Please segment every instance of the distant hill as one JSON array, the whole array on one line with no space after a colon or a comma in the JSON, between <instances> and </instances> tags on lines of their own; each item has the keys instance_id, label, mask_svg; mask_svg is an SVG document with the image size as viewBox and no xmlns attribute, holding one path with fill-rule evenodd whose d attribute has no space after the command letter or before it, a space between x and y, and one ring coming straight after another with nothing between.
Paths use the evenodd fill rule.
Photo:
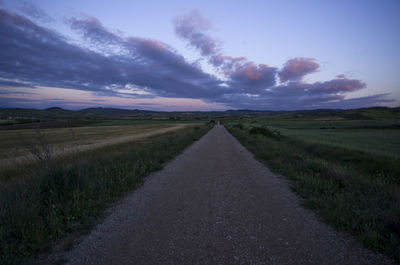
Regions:
<instances>
[{"instance_id":1,"label":"distant hill","mask_svg":"<svg viewBox=\"0 0 400 265\"><path fill-rule=\"evenodd\" d=\"M17 121L19 123L38 121L71 120L85 120L132 119L174 120L172 119L187 120L196 120L232 118L252 118L265 117L285 119L321 119L336 120L345 119L350 120L359 119L377 119L386 118L395 119L400 118L400 108L375 107L349 110L333 109L300 110L296 111L261 111L242 109L244 110L210 111L196 111L166 112L143 110L134 110L111 108L89 108L75 111L63 109L58 107L53 107L41 110L37 109L9 108L0 108L0 120L5 124L7 120Z\"/></svg>"}]
</instances>

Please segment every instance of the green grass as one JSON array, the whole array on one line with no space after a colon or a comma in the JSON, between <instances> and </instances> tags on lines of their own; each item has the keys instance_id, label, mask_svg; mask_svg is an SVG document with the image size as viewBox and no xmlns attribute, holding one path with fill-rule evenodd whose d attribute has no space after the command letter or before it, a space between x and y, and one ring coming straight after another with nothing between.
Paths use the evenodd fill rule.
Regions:
<instances>
[{"instance_id":1,"label":"green grass","mask_svg":"<svg viewBox=\"0 0 400 265\"><path fill-rule=\"evenodd\" d=\"M243 124L243 129L238 126L227 125L228 130L259 159L265 162L273 171L285 176L292 180L292 188L303 198L304 205L314 210L327 223L339 229L351 233L372 250L384 253L400 262L400 161L396 155L382 156L377 152L363 152L354 147L360 143L352 143L360 137L362 142L370 136L372 149L379 145L379 141L390 146L391 144L383 137L375 139L379 132L371 134L365 134L332 136L343 142L344 146L336 146L320 135L322 133L314 130L303 130L305 135L301 135L297 129L293 136L281 136L277 133L269 134L250 134L251 127L258 124ZM318 137L318 142L310 140ZM385 134L387 130L378 130Z\"/></svg>"},{"instance_id":2,"label":"green grass","mask_svg":"<svg viewBox=\"0 0 400 265\"><path fill-rule=\"evenodd\" d=\"M378 108L366 108L368 109L358 110L364 115L368 117L375 118L395 118L399 119L400 117L400 112L396 109ZM356 112L358 111L354 111L352 112Z\"/></svg>"},{"instance_id":3,"label":"green grass","mask_svg":"<svg viewBox=\"0 0 400 265\"><path fill-rule=\"evenodd\" d=\"M8 120L0 119L0 126L7 125L12 125L16 123L16 121L14 120Z\"/></svg>"},{"instance_id":4,"label":"green grass","mask_svg":"<svg viewBox=\"0 0 400 265\"><path fill-rule=\"evenodd\" d=\"M325 128L346 129L375 126L388 126L394 124L400 124L400 119L395 119L363 120L321 120L299 119L264 119L266 118L249 121L235 121L238 122L244 122L245 124L258 125L266 125L278 128L297 129L318 129Z\"/></svg>"},{"instance_id":5,"label":"green grass","mask_svg":"<svg viewBox=\"0 0 400 265\"><path fill-rule=\"evenodd\" d=\"M15 177L0 186L0 259L2 264L18 264L33 261L36 255L48 249L66 235L91 226L95 218L104 210L108 203L137 187L150 172L161 169L164 163L177 155L185 148L203 135L211 126L203 126L187 128L143 141L104 148L89 152L81 153L43 164L34 164L24 167L15 168L8 172L0 171L0 177L6 179L1 174L9 174L14 173Z\"/></svg>"},{"instance_id":6,"label":"green grass","mask_svg":"<svg viewBox=\"0 0 400 265\"><path fill-rule=\"evenodd\" d=\"M369 154L373 156L385 156L391 158L400 158L400 129L383 129L385 130L367 129L362 130L356 129L317 129L305 130L283 129L278 129L282 134L294 139L311 143L322 144L334 147L340 147L346 149L361 151Z\"/></svg>"}]
</instances>

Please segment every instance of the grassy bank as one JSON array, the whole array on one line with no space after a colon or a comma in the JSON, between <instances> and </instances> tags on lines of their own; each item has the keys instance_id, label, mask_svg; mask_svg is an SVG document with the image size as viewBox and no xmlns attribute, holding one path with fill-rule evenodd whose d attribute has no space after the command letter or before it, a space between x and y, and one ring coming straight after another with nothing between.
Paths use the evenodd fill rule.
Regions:
<instances>
[{"instance_id":1,"label":"grassy bank","mask_svg":"<svg viewBox=\"0 0 400 265\"><path fill-rule=\"evenodd\" d=\"M348 145L344 142L344 147L325 143L321 140L317 142L309 141L296 137L283 136L277 131L270 130L261 124L241 124L231 123L226 126L231 133L259 159L263 161L275 172L285 176L292 180L292 188L303 198L304 205L312 209L319 214L324 221L337 228L351 233L372 250L384 253L400 262L400 162L397 156L388 154L384 156L373 152L364 152L352 148L351 139L342 138L342 142L348 140ZM263 129L253 129L258 127Z\"/></svg>"},{"instance_id":2,"label":"grassy bank","mask_svg":"<svg viewBox=\"0 0 400 265\"><path fill-rule=\"evenodd\" d=\"M49 161L30 166L25 169L21 168L13 169L15 174L19 174L0 186L0 259L2 264L16 264L29 262L33 260L35 255L49 248L56 242L68 234L91 226L95 217L99 215L109 203L127 192L136 188L150 172L161 169L163 164L174 157L209 130L210 126L204 125L185 129L148 139L139 142L129 143L102 148L94 151L78 153L73 156L69 156L62 159ZM10 175L10 168L5 172L0 171L0 175L5 174ZM0 179L7 179L1 175Z\"/></svg>"}]
</instances>

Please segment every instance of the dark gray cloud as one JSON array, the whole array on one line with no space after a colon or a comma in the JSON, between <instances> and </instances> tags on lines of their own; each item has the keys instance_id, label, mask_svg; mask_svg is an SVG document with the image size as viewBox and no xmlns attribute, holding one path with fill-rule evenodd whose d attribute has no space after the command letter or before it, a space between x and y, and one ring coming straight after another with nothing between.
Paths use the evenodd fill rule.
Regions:
<instances>
[{"instance_id":1,"label":"dark gray cloud","mask_svg":"<svg viewBox=\"0 0 400 265\"><path fill-rule=\"evenodd\" d=\"M35 86L29 83L23 82L12 80L4 80L0 79L0 88L3 87L24 87L35 88Z\"/></svg>"},{"instance_id":2,"label":"dark gray cloud","mask_svg":"<svg viewBox=\"0 0 400 265\"><path fill-rule=\"evenodd\" d=\"M0 95L3 96L3 95L6 96L24 95L36 95L38 94L30 91L20 91L13 89L4 89L0 87ZM1 83L0 85L1 87ZM15 88L14 86L13 88Z\"/></svg>"},{"instance_id":3,"label":"dark gray cloud","mask_svg":"<svg viewBox=\"0 0 400 265\"><path fill-rule=\"evenodd\" d=\"M330 95L308 96L303 95L301 96L294 96L289 94L277 93L278 94L261 95L261 96L249 98L246 94L239 94L225 95L219 101L229 105L234 106L238 109L269 110L289 110L312 109L339 108L359 108L369 106L375 106L379 104L389 103L395 101L392 99L388 99L389 94L380 94L357 98L347 99L342 95Z\"/></svg>"},{"instance_id":4,"label":"dark gray cloud","mask_svg":"<svg viewBox=\"0 0 400 265\"><path fill-rule=\"evenodd\" d=\"M90 51L67 43L65 39L58 34L52 31L37 25L25 17L15 14L10 13L4 10L0 10L0 32L2 37L0 40L0 73L2 78L14 80L19 80L23 82L28 82L32 85L40 85L66 87L87 90L93 90L98 89L96 85L103 82L109 85L113 81L120 80L118 67L116 62L105 57Z\"/></svg>"},{"instance_id":5,"label":"dark gray cloud","mask_svg":"<svg viewBox=\"0 0 400 265\"><path fill-rule=\"evenodd\" d=\"M346 93L362 89L366 86L362 81L341 76L331 80L309 84L302 82L302 77L317 70L319 65L311 58L296 58L288 61L281 70L264 64L257 64L248 60L244 57L233 57L222 54L218 41L205 34L210 25L197 10L192 18L185 13L174 20L176 33L198 50L218 72L224 76L223 80L204 72L197 63L190 63L170 46L158 40L135 37L125 37L116 31L110 31L96 18L85 15L67 20L70 27L81 35L88 46L73 44L65 37L45 27L40 26L24 16L0 9L0 87L5 87L8 91L13 88L22 87L34 89L40 86L56 87L90 91L98 96L141 97L172 97L201 99L207 102L222 104L230 108L269 109L295 109L343 106L347 104L370 105L388 102L387 95L382 94L363 98L347 100ZM8 98L2 94L0 102L2 106L26 104L30 99ZM49 100L43 103L47 106L51 104L62 105L60 100ZM65 101L64 106L75 106L82 103ZM277 85L276 79L279 75L281 81L289 81ZM40 105L40 101L32 101L32 105Z\"/></svg>"},{"instance_id":6,"label":"dark gray cloud","mask_svg":"<svg viewBox=\"0 0 400 265\"><path fill-rule=\"evenodd\" d=\"M77 29L88 40L104 44L110 43L117 44L129 53L125 54L104 54L68 43L66 39L53 31L37 25L23 16L0 10L0 32L2 36L0 40L0 78L12 80L17 80L35 85L59 87L91 91L107 95L117 95L119 89L131 84L140 88L146 88L155 95L160 96L197 98L207 98L219 95L219 90L215 88L222 82L214 77L205 73L198 67L185 61L183 57L161 42L153 40L132 37L125 39L106 30L97 19L87 18L70 20L73 29Z\"/></svg>"}]
</instances>

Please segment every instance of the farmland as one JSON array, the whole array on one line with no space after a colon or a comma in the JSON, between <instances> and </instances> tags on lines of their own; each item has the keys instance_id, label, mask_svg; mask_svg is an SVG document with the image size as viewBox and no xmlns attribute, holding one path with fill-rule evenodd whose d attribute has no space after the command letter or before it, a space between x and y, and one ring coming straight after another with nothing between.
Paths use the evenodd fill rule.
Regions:
<instances>
[{"instance_id":1,"label":"farmland","mask_svg":"<svg viewBox=\"0 0 400 265\"><path fill-rule=\"evenodd\" d=\"M346 149L355 150L367 153L373 156L386 156L392 158L400 158L400 144L399 140L400 136L400 130L392 130L356 129L326 129L324 130L318 129L298 130L284 129L278 129L284 135L294 139L304 141L309 143L322 144L334 147L338 147Z\"/></svg>"},{"instance_id":2,"label":"farmland","mask_svg":"<svg viewBox=\"0 0 400 265\"><path fill-rule=\"evenodd\" d=\"M362 120L339 120L335 121L329 120L324 121L318 120L303 120L299 119L295 120L275 119L261 119L261 120L242 122L245 127L258 126L264 126L277 131L290 138L310 143L325 145L364 152L372 155L393 157L400 158L400 143L398 139L400 138L400 119Z\"/></svg>"},{"instance_id":3,"label":"farmland","mask_svg":"<svg viewBox=\"0 0 400 265\"><path fill-rule=\"evenodd\" d=\"M38 127L35 129L11 130L6 130L0 131L0 136L2 140L0 143L0 164L9 164L15 161L28 160L32 160L32 154L29 154L32 145L38 145L41 140L45 140L45 144L48 145L50 151L57 156L64 154L68 154L76 152L91 150L111 145L118 144L130 141L139 140L148 137L196 125L192 123L180 124L173 123L159 124L153 122L146 125L119 125L60 128L53 128L41 129Z\"/></svg>"},{"instance_id":4,"label":"farmland","mask_svg":"<svg viewBox=\"0 0 400 265\"><path fill-rule=\"evenodd\" d=\"M101 109L77 111L70 111L54 108L46 110L3 110L0 138L0 204L0 258L8 264L15 264L32 259L70 234L89 230L107 206L112 202L138 187L149 173L162 168L165 164L213 127L214 120L220 120L230 132L250 151L273 171L290 180L291 187L302 199L302 205L311 209L325 222L339 230L352 234L368 248L399 260L400 247L400 155L400 117L398 109L324 110L285 112L232 111L220 112L165 113Z\"/></svg>"}]
</instances>

